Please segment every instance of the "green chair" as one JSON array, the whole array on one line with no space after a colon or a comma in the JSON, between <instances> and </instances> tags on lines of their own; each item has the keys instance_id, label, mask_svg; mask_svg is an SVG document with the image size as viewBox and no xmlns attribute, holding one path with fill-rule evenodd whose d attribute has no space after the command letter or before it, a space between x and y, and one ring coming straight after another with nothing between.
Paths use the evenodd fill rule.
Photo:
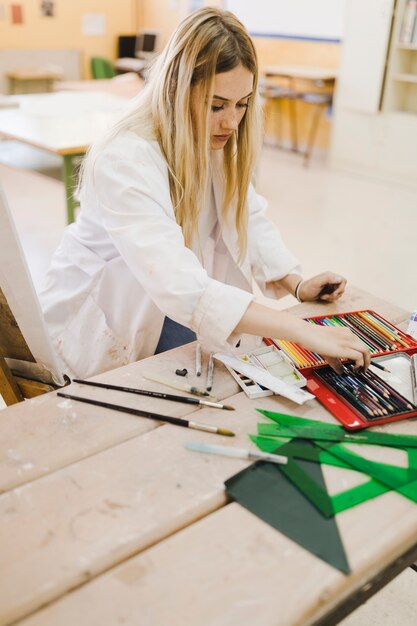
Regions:
<instances>
[{"instance_id":1,"label":"green chair","mask_svg":"<svg viewBox=\"0 0 417 626\"><path fill-rule=\"evenodd\" d=\"M113 78L116 74L112 64L108 59L100 57L91 57L91 72L93 79L104 79Z\"/></svg>"}]
</instances>

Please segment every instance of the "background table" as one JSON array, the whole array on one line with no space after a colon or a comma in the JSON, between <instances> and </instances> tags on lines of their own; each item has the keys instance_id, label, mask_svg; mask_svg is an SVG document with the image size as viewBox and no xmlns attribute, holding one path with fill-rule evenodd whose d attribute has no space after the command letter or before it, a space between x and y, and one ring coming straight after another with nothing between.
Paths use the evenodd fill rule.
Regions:
<instances>
[{"instance_id":1,"label":"background table","mask_svg":"<svg viewBox=\"0 0 417 626\"><path fill-rule=\"evenodd\" d=\"M6 75L9 85L9 93L13 94L20 93L30 93L34 91L44 91L49 92L53 90L54 84L57 81L62 79L62 74L56 71L41 69L21 69L7 72Z\"/></svg>"},{"instance_id":2,"label":"background table","mask_svg":"<svg viewBox=\"0 0 417 626\"><path fill-rule=\"evenodd\" d=\"M331 105L337 76L337 70L311 66L289 65L269 65L263 67L261 73L264 79L261 85L261 93L266 100L275 101L288 100L289 106L289 115L291 139L291 150L299 153L298 137L297 100L314 107L312 120L308 132L306 147L302 153L304 157L304 165L308 165L314 145L320 118L325 110Z\"/></svg>"},{"instance_id":3,"label":"background table","mask_svg":"<svg viewBox=\"0 0 417 626\"><path fill-rule=\"evenodd\" d=\"M128 108L130 100L110 93L83 91L63 91L58 93L13 96L12 100L20 105L16 108L0 108L0 136L25 143L63 157L64 178L67 204L68 223L74 221L74 210L77 205L74 194L77 185L75 165L94 141L102 136L107 128Z\"/></svg>"},{"instance_id":4,"label":"background table","mask_svg":"<svg viewBox=\"0 0 417 626\"><path fill-rule=\"evenodd\" d=\"M76 81L61 81L54 84L54 91L84 91L103 92L126 98L133 98L138 94L144 85L144 81L136 73L131 72L109 79L96 79Z\"/></svg>"},{"instance_id":5,"label":"background table","mask_svg":"<svg viewBox=\"0 0 417 626\"><path fill-rule=\"evenodd\" d=\"M21 626L114 626L118 624L149 626L250 626L305 626L334 624L415 559L417 536L417 505L393 491L337 515L338 525L353 573L347 577L311 554L238 505L227 501L223 481L248 465L243 460L194 453L184 449L184 443L190 440L249 447L248 433L254 433L261 418L256 407L335 422L328 412L315 400L300 407L276 395L251 401L239 389L233 378L219 364L215 373L213 393L237 409L233 412L205 408L192 412L188 405L74 385L68 391L177 416L193 415L193 419L230 428L237 433L233 440L130 416L58 398L54 392L0 411L0 508L2 547L0 601L0 625L17 622ZM98 376L99 381L161 390L165 388L142 377L151 373L175 378L174 369L185 367L194 382L194 343ZM338 304L301 304L289 310L293 315L309 315L372 308L397 324L405 323L407 312L352 288ZM325 467L326 484L333 491L347 488L346 473L337 468ZM417 434L416 421L406 420L377 430ZM380 449L385 461L397 456ZM208 361L204 354L203 377Z\"/></svg>"},{"instance_id":6,"label":"background table","mask_svg":"<svg viewBox=\"0 0 417 626\"><path fill-rule=\"evenodd\" d=\"M306 80L310 81L334 84L337 78L338 72L334 69L310 66L292 65L267 65L262 68L262 71L265 76L272 77L284 77L296 80Z\"/></svg>"}]
</instances>

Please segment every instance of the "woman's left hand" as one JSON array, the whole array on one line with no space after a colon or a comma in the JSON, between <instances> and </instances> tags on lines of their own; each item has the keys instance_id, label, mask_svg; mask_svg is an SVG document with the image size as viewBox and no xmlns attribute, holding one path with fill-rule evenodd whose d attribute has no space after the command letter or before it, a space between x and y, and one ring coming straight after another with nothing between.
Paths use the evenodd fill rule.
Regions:
<instances>
[{"instance_id":1,"label":"woman's left hand","mask_svg":"<svg viewBox=\"0 0 417 626\"><path fill-rule=\"evenodd\" d=\"M340 298L344 292L346 284L346 279L339 275L329 272L324 272L314 277L303 281L298 291L298 296L302 302L319 300L329 302L333 302Z\"/></svg>"}]
</instances>

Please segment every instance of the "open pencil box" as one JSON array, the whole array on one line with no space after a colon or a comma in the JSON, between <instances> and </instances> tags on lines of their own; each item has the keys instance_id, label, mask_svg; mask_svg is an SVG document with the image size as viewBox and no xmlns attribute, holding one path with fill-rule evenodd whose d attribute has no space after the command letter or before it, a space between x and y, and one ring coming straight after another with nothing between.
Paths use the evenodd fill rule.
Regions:
<instances>
[{"instance_id":1,"label":"open pencil box","mask_svg":"<svg viewBox=\"0 0 417 626\"><path fill-rule=\"evenodd\" d=\"M322 357L291 342L267 339L265 343L272 343L282 350L307 380L307 389L348 429L359 429L417 416L417 407L414 402L410 370L410 356L417 352L417 341L399 329L372 310L362 310L334 315L306 318L306 322L326 326L344 326L349 328L363 341L368 345L373 362L377 362L390 370L389 372L370 367L367 374L335 374L332 369Z\"/></svg>"}]
</instances>

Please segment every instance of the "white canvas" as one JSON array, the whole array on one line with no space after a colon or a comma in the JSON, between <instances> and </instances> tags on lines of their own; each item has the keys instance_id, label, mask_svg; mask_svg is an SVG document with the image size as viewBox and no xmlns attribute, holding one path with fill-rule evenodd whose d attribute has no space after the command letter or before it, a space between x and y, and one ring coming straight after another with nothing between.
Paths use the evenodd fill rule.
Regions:
<instances>
[{"instance_id":1,"label":"white canvas","mask_svg":"<svg viewBox=\"0 0 417 626\"><path fill-rule=\"evenodd\" d=\"M9 366L14 371L28 378L58 385L64 385L65 381L58 358L54 350L46 328L41 309L18 237L16 229L8 207L6 198L0 186L0 286L11 310L31 352L35 359L36 363L6 359Z\"/></svg>"}]
</instances>

